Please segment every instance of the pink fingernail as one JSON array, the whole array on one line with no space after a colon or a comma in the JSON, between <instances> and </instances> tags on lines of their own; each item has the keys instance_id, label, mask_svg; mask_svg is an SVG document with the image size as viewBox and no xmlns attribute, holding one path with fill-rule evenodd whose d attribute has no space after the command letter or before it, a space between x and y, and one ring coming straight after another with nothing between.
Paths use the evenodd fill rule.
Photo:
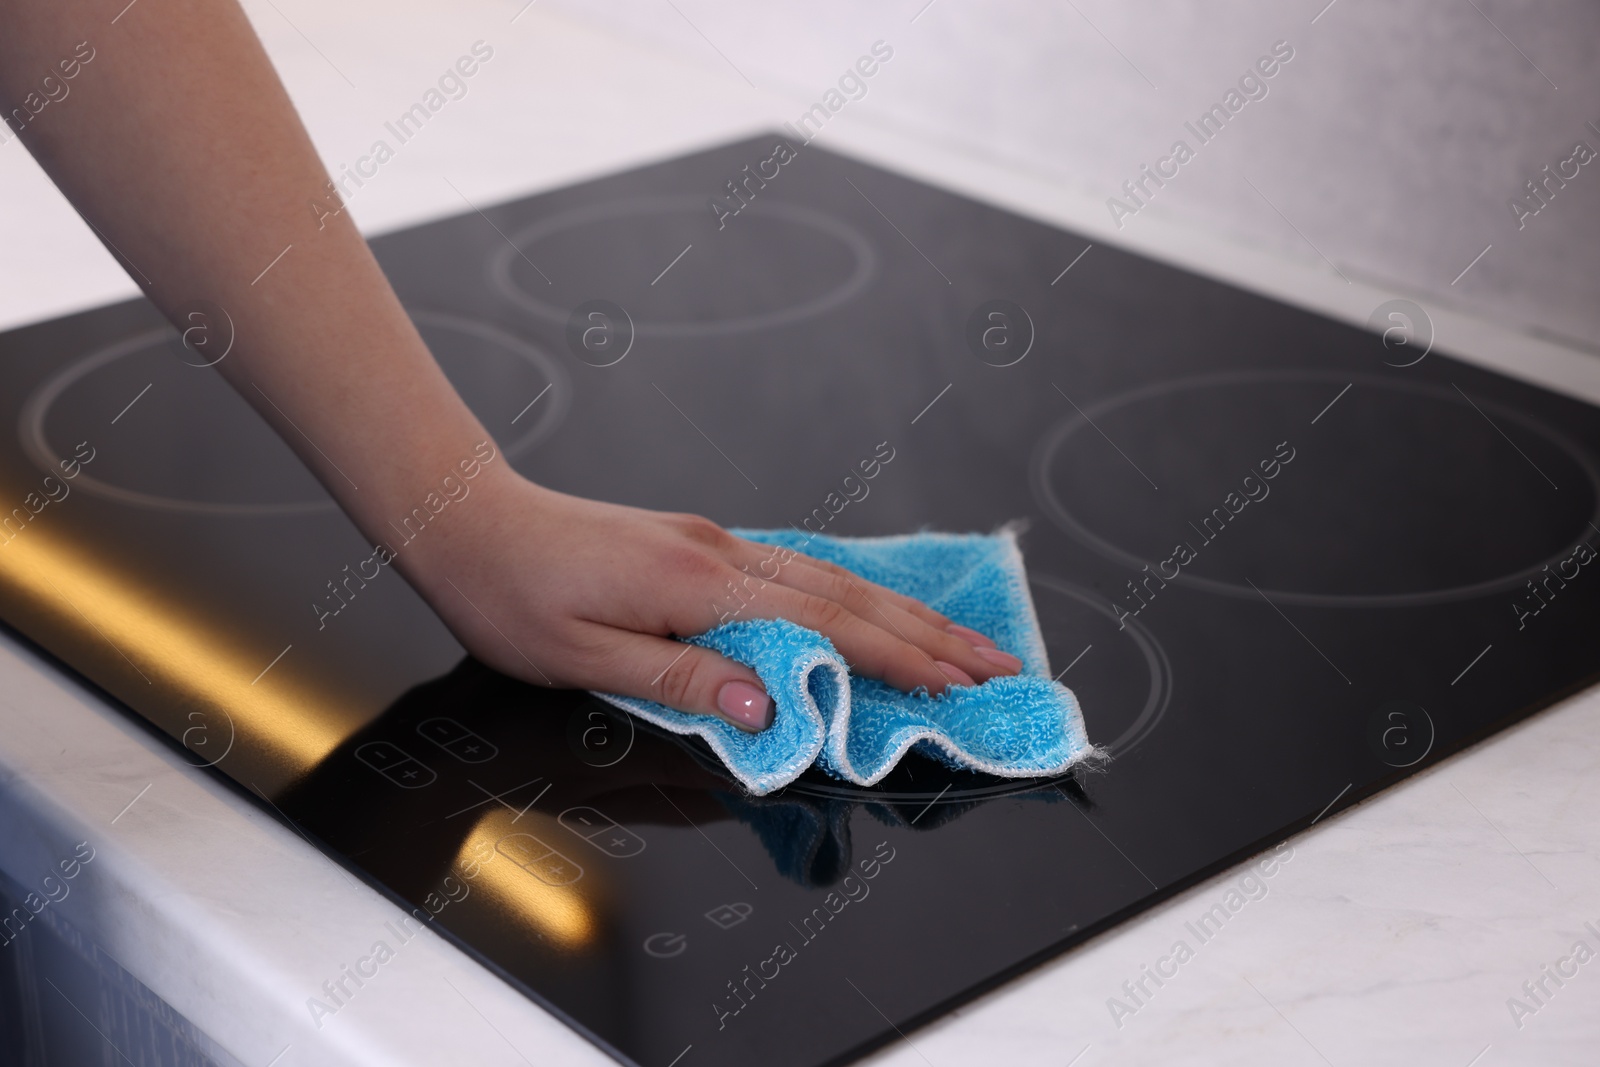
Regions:
<instances>
[{"instance_id":1,"label":"pink fingernail","mask_svg":"<svg viewBox=\"0 0 1600 1067\"><path fill-rule=\"evenodd\" d=\"M1018 657L1004 652L996 648L974 648L975 654L998 667L1014 672L1019 672L1022 667L1022 662Z\"/></svg>"},{"instance_id":2,"label":"pink fingernail","mask_svg":"<svg viewBox=\"0 0 1600 1067\"><path fill-rule=\"evenodd\" d=\"M979 649L996 647L995 642L977 631L951 622L946 628L946 632L958 637Z\"/></svg>"},{"instance_id":3,"label":"pink fingernail","mask_svg":"<svg viewBox=\"0 0 1600 1067\"><path fill-rule=\"evenodd\" d=\"M953 684L965 686L973 686L977 684L972 677L955 665L942 661L935 661L935 665Z\"/></svg>"},{"instance_id":4,"label":"pink fingernail","mask_svg":"<svg viewBox=\"0 0 1600 1067\"><path fill-rule=\"evenodd\" d=\"M725 683L718 692L717 703L724 715L757 731L766 729L772 722L772 700L762 689L745 682L736 680Z\"/></svg>"}]
</instances>

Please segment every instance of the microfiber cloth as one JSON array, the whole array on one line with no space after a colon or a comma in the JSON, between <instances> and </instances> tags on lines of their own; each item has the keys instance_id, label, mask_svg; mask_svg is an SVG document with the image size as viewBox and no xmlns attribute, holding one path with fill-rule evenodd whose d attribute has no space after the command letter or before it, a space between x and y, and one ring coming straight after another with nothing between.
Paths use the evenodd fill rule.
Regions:
<instances>
[{"instance_id":1,"label":"microfiber cloth","mask_svg":"<svg viewBox=\"0 0 1600 1067\"><path fill-rule=\"evenodd\" d=\"M677 734L700 736L751 794L766 795L790 784L814 763L831 776L864 786L876 784L913 748L951 765L998 776L1018 778L1054 775L1098 753L1088 740L1078 702L1070 690L1052 679L1013 527L989 535L928 532L877 538L847 538L805 534L797 530L732 530L746 540L779 546L845 567L865 579L920 600L958 624L980 631L1023 662L1022 673L932 695L922 691L909 695L879 681L854 675L826 636L785 620L734 620L689 639L754 669L775 703L773 724L759 733L747 733L717 718L682 713L655 702L604 693L594 695Z\"/></svg>"}]
</instances>

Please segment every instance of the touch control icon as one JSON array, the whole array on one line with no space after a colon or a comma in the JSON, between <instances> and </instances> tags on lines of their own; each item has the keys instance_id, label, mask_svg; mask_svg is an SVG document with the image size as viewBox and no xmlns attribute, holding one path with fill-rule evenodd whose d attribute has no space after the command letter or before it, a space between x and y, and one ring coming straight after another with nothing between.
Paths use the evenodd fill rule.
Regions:
<instances>
[{"instance_id":1,"label":"touch control icon","mask_svg":"<svg viewBox=\"0 0 1600 1067\"><path fill-rule=\"evenodd\" d=\"M648 936L643 943L643 951L656 958L672 958L682 954L687 949L687 936L666 931Z\"/></svg>"},{"instance_id":2,"label":"touch control icon","mask_svg":"<svg viewBox=\"0 0 1600 1067\"><path fill-rule=\"evenodd\" d=\"M497 747L452 719L445 717L433 717L417 725L417 732L459 760L466 763L482 763L494 758L498 753Z\"/></svg>"},{"instance_id":3,"label":"touch control icon","mask_svg":"<svg viewBox=\"0 0 1600 1067\"><path fill-rule=\"evenodd\" d=\"M705 913L706 918L721 929L729 929L742 923L753 913L753 906L743 901L721 905Z\"/></svg>"},{"instance_id":4,"label":"touch control icon","mask_svg":"<svg viewBox=\"0 0 1600 1067\"><path fill-rule=\"evenodd\" d=\"M565 827L604 853L615 858L627 858L640 854L645 848L646 843L639 835L615 822L593 807L581 806L564 810L558 817L558 821Z\"/></svg>"},{"instance_id":5,"label":"touch control icon","mask_svg":"<svg viewBox=\"0 0 1600 1067\"><path fill-rule=\"evenodd\" d=\"M435 772L394 744L386 741L371 741L363 744L355 749L354 755L361 761L400 787L411 789L425 787L437 779Z\"/></svg>"},{"instance_id":6,"label":"touch control icon","mask_svg":"<svg viewBox=\"0 0 1600 1067\"><path fill-rule=\"evenodd\" d=\"M495 849L547 885L558 887L572 884L582 878L584 872L582 868L535 836L525 833L514 833L501 838L496 844Z\"/></svg>"}]
</instances>

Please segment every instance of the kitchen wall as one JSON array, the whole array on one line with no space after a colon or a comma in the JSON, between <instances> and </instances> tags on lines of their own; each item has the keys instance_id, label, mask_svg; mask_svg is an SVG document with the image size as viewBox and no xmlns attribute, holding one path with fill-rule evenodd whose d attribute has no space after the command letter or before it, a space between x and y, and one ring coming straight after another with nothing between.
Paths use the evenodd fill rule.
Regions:
<instances>
[{"instance_id":1,"label":"kitchen wall","mask_svg":"<svg viewBox=\"0 0 1600 1067\"><path fill-rule=\"evenodd\" d=\"M542 0L563 13L678 53L726 76L728 94L751 93L749 84L817 100L876 38L894 47L894 58L872 79L866 97L845 106L853 118L909 131L1046 176L1100 199L1110 198L1184 138L1196 154L1132 216L1121 220L1129 230L1159 215L1315 265L1329 261L1345 274L1600 352L1600 160L1578 169L1536 214L1515 215L1507 203L1548 165L1556 171L1581 140L1600 153L1600 7L1580 0L1484 0L1233 2L1086 0L905 0L893 4L816 0L738 4L709 0ZM1186 130L1278 41L1287 41L1294 54L1214 140L1203 145Z\"/></svg>"},{"instance_id":2,"label":"kitchen wall","mask_svg":"<svg viewBox=\"0 0 1600 1067\"><path fill-rule=\"evenodd\" d=\"M1577 141L1600 151L1600 7L1582 0L1334 0L1200 2L1087 0L898 0L894 3L817 0L737 4L714 0L463 0L445 7L423 0L245 1L330 170L355 159L476 39L496 49L462 100L452 102L350 204L369 233L391 229L777 126L818 101L877 39L894 53L818 138L886 132L1002 163L1080 197L1095 211L1186 139L1195 155L1122 222L1122 234L1182 226L1416 299L1566 342L1600 356L1600 163L1570 163ZM132 295L133 285L12 138L0 147L0 327ZM1186 130L1281 40L1294 54L1206 144ZM1507 204L1546 166L1578 173L1520 221ZM95 47L115 48L115 26L106 26Z\"/></svg>"}]
</instances>

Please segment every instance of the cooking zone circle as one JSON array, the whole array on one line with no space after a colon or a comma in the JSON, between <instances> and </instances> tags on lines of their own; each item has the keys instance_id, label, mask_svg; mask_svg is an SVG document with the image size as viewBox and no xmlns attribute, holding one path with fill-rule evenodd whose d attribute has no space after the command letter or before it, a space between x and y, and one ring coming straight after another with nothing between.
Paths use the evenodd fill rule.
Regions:
<instances>
[{"instance_id":1,"label":"cooking zone circle","mask_svg":"<svg viewBox=\"0 0 1600 1067\"><path fill-rule=\"evenodd\" d=\"M1037 502L1061 531L1142 579L1146 565L1165 580L1228 596L1321 607L1393 607L1444 604L1517 588L1570 555L1576 540L1600 534L1600 472L1585 448L1522 412L1446 385L1319 371L1223 372L1157 383L1102 400L1049 429L1035 450L1031 476Z\"/></svg>"},{"instance_id":2,"label":"cooking zone circle","mask_svg":"<svg viewBox=\"0 0 1600 1067\"><path fill-rule=\"evenodd\" d=\"M116 481L129 475L102 476L105 459L81 470L72 483L87 492L136 507L219 516L289 515L336 511L337 503L323 493L292 452L268 428L244 409L242 399L214 373L184 365L172 356L173 333L169 328L144 332L93 352L48 378L28 399L19 417L20 442L27 457L42 470L54 471L62 457L50 440L54 414L84 405L74 387L93 390L99 374L127 360L144 360L152 386L166 394L178 389L187 422L209 420L195 436L195 450L205 448L219 465L240 473L230 478L229 488L248 498L253 480L262 497L268 484L302 494L299 500L203 500ZM441 365L471 407L493 432L510 426L522 432L505 440L504 453L508 459L524 454L552 432L564 417L571 397L566 374L556 360L534 346L492 326L461 317L428 311L411 311L411 317ZM108 436L93 439L103 457L128 458L116 450L139 447L136 431L115 444ZM151 456L140 464L123 463L159 477L170 474L171 458ZM516 409L536 399L519 417Z\"/></svg>"},{"instance_id":3,"label":"cooking zone circle","mask_svg":"<svg viewBox=\"0 0 1600 1067\"><path fill-rule=\"evenodd\" d=\"M792 203L756 201L719 231L703 197L655 195L588 205L552 215L514 233L497 247L487 266L491 287L518 307L553 324L566 326L575 305L601 296L615 301L628 311L636 336L665 338L728 335L774 327L822 314L862 293L878 271L872 244L853 227L815 209Z\"/></svg>"}]
</instances>

